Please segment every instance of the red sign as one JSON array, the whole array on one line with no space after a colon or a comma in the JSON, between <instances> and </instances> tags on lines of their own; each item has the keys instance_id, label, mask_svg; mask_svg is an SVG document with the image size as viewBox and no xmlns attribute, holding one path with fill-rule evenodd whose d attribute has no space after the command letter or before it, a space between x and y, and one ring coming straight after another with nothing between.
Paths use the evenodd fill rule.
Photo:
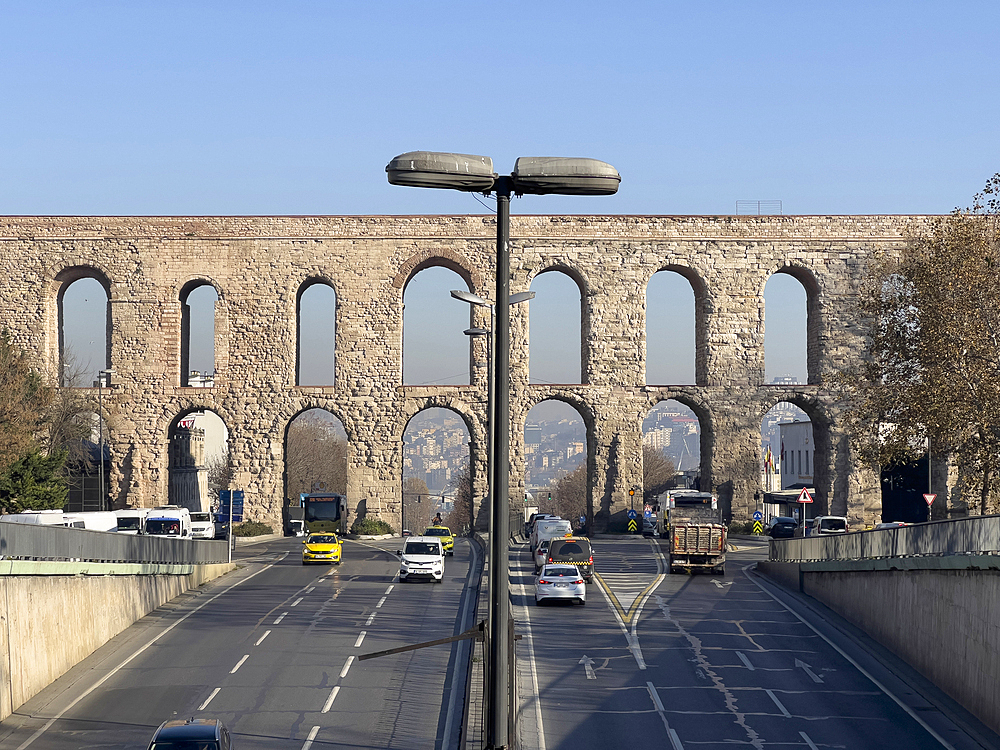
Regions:
<instances>
[{"instance_id":1,"label":"red sign","mask_svg":"<svg viewBox=\"0 0 1000 750\"><path fill-rule=\"evenodd\" d=\"M936 498L937 494L924 493L923 497L929 508L932 504Z\"/></svg>"},{"instance_id":2,"label":"red sign","mask_svg":"<svg viewBox=\"0 0 1000 750\"><path fill-rule=\"evenodd\" d=\"M813 499L809 493L807 488L803 487L797 499L797 502L802 503L814 503Z\"/></svg>"},{"instance_id":3,"label":"red sign","mask_svg":"<svg viewBox=\"0 0 1000 750\"><path fill-rule=\"evenodd\" d=\"M182 429L190 429L194 427L195 421L195 417L189 417L179 420L178 427Z\"/></svg>"}]
</instances>

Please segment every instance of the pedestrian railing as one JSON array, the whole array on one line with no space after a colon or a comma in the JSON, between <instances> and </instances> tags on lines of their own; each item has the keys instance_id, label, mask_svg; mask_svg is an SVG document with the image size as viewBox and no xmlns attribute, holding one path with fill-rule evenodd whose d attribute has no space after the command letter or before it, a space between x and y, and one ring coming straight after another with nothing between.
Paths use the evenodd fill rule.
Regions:
<instances>
[{"instance_id":1,"label":"pedestrian railing","mask_svg":"<svg viewBox=\"0 0 1000 750\"><path fill-rule=\"evenodd\" d=\"M836 560L855 560L883 558L967 554L1000 554L1000 516L994 515L938 521L907 526L842 534L835 534L771 541L769 559L778 562L798 562Z\"/></svg>"},{"instance_id":2,"label":"pedestrian railing","mask_svg":"<svg viewBox=\"0 0 1000 750\"><path fill-rule=\"evenodd\" d=\"M13 560L93 562L175 565L194 565L226 562L228 558L227 544L223 541L194 540L142 535L132 535L56 526L40 526L10 522L0 522L0 559Z\"/></svg>"}]
</instances>

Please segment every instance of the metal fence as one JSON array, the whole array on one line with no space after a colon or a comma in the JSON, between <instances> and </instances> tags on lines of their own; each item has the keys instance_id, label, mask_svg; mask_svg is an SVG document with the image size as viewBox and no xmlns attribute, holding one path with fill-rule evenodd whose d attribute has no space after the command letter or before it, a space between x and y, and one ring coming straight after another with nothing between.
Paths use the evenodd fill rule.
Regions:
<instances>
[{"instance_id":1,"label":"metal fence","mask_svg":"<svg viewBox=\"0 0 1000 750\"><path fill-rule=\"evenodd\" d=\"M849 560L955 554L1000 554L1000 516L994 515L939 521L895 528L782 540L773 540L770 545L769 560L779 562L794 562L836 560Z\"/></svg>"},{"instance_id":2,"label":"metal fence","mask_svg":"<svg viewBox=\"0 0 1000 750\"><path fill-rule=\"evenodd\" d=\"M139 535L131 535L56 526L40 526L10 522L0 522L0 559L58 561L103 562L146 564L192 565L226 562L228 558L227 543L222 541L195 540Z\"/></svg>"}]
</instances>

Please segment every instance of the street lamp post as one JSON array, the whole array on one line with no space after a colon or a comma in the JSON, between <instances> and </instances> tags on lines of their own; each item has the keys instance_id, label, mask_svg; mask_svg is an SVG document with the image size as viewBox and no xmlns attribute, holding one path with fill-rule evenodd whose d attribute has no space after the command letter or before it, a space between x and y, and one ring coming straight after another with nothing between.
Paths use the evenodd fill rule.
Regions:
<instances>
[{"instance_id":1,"label":"street lamp post","mask_svg":"<svg viewBox=\"0 0 1000 750\"><path fill-rule=\"evenodd\" d=\"M106 369L99 372L99 378L97 382L99 393L99 492L100 506L101 510L106 510L107 501L105 490L104 451L104 426L103 403L103 387L109 387L110 382L108 378L116 372L112 369Z\"/></svg>"},{"instance_id":2,"label":"street lamp post","mask_svg":"<svg viewBox=\"0 0 1000 750\"><path fill-rule=\"evenodd\" d=\"M621 177L612 165L594 159L549 157L520 157L511 175L497 175L490 157L463 154L417 151L398 155L386 167L388 182L395 185L456 190L497 195L497 221L496 301L508 300L510 296L509 213L511 196L528 194L611 195L617 192ZM509 473L510 414L509 389L510 317L509 304L499 304L494 328L495 352L492 370L495 394L494 413L501 416L492 423L493 475L496 480L492 493L491 521L490 602L493 612L490 635L487 747L494 750L508 747L508 683L510 668L508 656L510 620L507 548L509 535Z\"/></svg>"}]
</instances>

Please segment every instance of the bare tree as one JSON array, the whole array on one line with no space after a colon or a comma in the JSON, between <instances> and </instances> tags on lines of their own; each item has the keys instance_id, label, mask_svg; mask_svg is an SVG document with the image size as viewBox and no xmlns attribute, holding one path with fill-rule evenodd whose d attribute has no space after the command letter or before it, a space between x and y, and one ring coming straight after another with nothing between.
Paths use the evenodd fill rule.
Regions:
<instances>
[{"instance_id":1,"label":"bare tree","mask_svg":"<svg viewBox=\"0 0 1000 750\"><path fill-rule=\"evenodd\" d=\"M404 511L404 519L408 529L413 530L422 530L430 525L432 504L428 488L424 480L416 477L404 477L402 489Z\"/></svg>"},{"instance_id":2,"label":"bare tree","mask_svg":"<svg viewBox=\"0 0 1000 750\"><path fill-rule=\"evenodd\" d=\"M575 521L578 517L587 515L587 465L584 461L574 470L554 483L552 495L553 511L563 518Z\"/></svg>"},{"instance_id":3,"label":"bare tree","mask_svg":"<svg viewBox=\"0 0 1000 750\"><path fill-rule=\"evenodd\" d=\"M454 490L454 500L453 509L448 515L445 520L447 526L454 531L459 531L470 527L472 522L472 485L470 464L466 463L452 478L449 487Z\"/></svg>"},{"instance_id":4,"label":"bare tree","mask_svg":"<svg viewBox=\"0 0 1000 750\"><path fill-rule=\"evenodd\" d=\"M346 494L347 484L347 443L338 436L333 424L327 420L304 414L297 419L288 427L286 451L287 487L288 501L294 500L297 505L300 493L309 493L317 483L322 483L328 491Z\"/></svg>"},{"instance_id":5,"label":"bare tree","mask_svg":"<svg viewBox=\"0 0 1000 750\"><path fill-rule=\"evenodd\" d=\"M642 450L643 454L643 495L646 500L654 498L663 492L675 486L677 471L673 461L660 451L644 443Z\"/></svg>"},{"instance_id":6,"label":"bare tree","mask_svg":"<svg viewBox=\"0 0 1000 750\"><path fill-rule=\"evenodd\" d=\"M213 455L207 462L207 474L209 498L219 498L219 492L231 488L233 473L233 469L229 451L225 450L221 453Z\"/></svg>"}]
</instances>

